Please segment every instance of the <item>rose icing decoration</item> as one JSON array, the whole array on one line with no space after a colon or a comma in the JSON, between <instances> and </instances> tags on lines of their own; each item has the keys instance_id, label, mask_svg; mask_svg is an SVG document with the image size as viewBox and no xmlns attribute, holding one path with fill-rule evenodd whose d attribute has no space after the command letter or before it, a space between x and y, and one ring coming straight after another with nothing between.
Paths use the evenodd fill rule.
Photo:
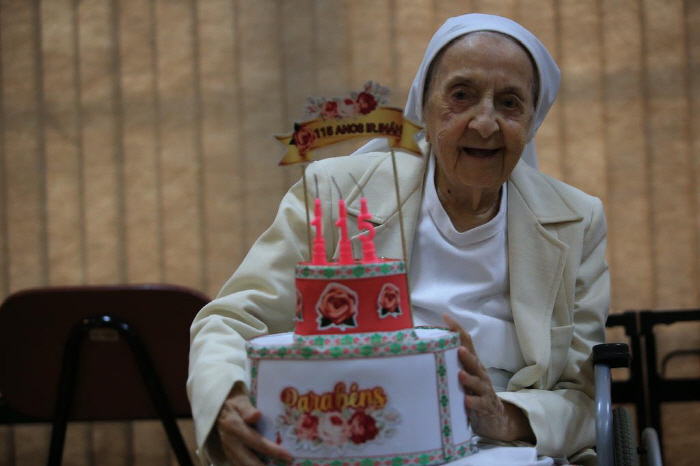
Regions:
<instances>
[{"instance_id":1,"label":"rose icing decoration","mask_svg":"<svg viewBox=\"0 0 700 466\"><path fill-rule=\"evenodd\" d=\"M377 102L373 95L367 92L361 92L357 98L357 103L359 108L359 112L364 115L372 112L377 106Z\"/></svg>"},{"instance_id":2,"label":"rose icing decoration","mask_svg":"<svg viewBox=\"0 0 700 466\"><path fill-rule=\"evenodd\" d=\"M356 444L364 443L373 439L378 435L379 431L377 427L375 419L371 416L362 411L356 411L349 420L350 436L351 441Z\"/></svg>"},{"instance_id":3,"label":"rose icing decoration","mask_svg":"<svg viewBox=\"0 0 700 466\"><path fill-rule=\"evenodd\" d=\"M395 285L391 283L385 283L382 287L379 294L377 303L378 307L379 316L383 318L390 315L394 317L401 315L400 302L400 289Z\"/></svg>"},{"instance_id":4,"label":"rose icing decoration","mask_svg":"<svg viewBox=\"0 0 700 466\"><path fill-rule=\"evenodd\" d=\"M319 429L319 421L318 416L307 413L303 414L296 420L295 429L296 436L301 440L307 440L311 441L317 439L319 436L318 427Z\"/></svg>"},{"instance_id":5,"label":"rose icing decoration","mask_svg":"<svg viewBox=\"0 0 700 466\"><path fill-rule=\"evenodd\" d=\"M356 318L358 311L358 296L354 291L345 286L338 283L333 282L328 284L320 297L316 308L319 318L319 329L336 326L336 327L357 327Z\"/></svg>"},{"instance_id":6,"label":"rose icing decoration","mask_svg":"<svg viewBox=\"0 0 700 466\"><path fill-rule=\"evenodd\" d=\"M350 437L350 427L346 419L339 412L330 412L328 413L324 413L319 421L318 430L319 438L326 444L330 446L341 446L345 444Z\"/></svg>"},{"instance_id":7,"label":"rose icing decoration","mask_svg":"<svg viewBox=\"0 0 700 466\"><path fill-rule=\"evenodd\" d=\"M296 299L295 320L298 321L303 321L303 297L300 291L297 288L296 293Z\"/></svg>"}]
</instances>

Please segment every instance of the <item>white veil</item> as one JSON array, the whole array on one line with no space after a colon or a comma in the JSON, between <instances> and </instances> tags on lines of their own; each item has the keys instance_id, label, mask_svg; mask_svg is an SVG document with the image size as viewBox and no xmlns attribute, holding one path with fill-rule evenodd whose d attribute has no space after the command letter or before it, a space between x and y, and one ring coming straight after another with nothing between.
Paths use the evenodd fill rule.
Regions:
<instances>
[{"instance_id":1,"label":"white veil","mask_svg":"<svg viewBox=\"0 0 700 466\"><path fill-rule=\"evenodd\" d=\"M525 161L534 168L538 168L534 139L535 134L555 100L560 84L560 70L543 44L529 31L517 23L507 18L485 14L467 14L447 20L432 37L411 87L403 114L409 119L422 123L422 105L424 84L431 63L442 48L458 37L470 32L483 31L491 31L503 33L515 39L529 51L536 64L539 77L540 88L533 121L522 156ZM390 150L385 138L377 138L358 149L354 154L382 150Z\"/></svg>"}]
</instances>

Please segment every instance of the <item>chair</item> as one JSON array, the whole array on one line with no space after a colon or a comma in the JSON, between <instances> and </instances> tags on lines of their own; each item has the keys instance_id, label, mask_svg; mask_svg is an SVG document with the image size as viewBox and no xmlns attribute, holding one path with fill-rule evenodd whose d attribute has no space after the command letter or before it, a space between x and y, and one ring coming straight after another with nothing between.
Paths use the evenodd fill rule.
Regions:
<instances>
[{"instance_id":1,"label":"chair","mask_svg":"<svg viewBox=\"0 0 700 466\"><path fill-rule=\"evenodd\" d=\"M189 347L189 328L195 314L210 300L201 293L183 287L166 285L124 285L120 286L54 287L23 290L9 296L0 308L0 422L9 423L32 422L52 422L52 434L48 465L61 465L67 423L69 419L78 421L160 419L180 466L193 464L175 420L192 416L185 389Z\"/></svg>"}]
</instances>

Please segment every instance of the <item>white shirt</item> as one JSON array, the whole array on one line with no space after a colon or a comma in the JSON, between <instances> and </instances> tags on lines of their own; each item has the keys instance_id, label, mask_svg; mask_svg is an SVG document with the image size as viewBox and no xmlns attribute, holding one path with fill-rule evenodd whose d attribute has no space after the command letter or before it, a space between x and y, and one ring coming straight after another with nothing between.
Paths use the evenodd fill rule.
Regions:
<instances>
[{"instance_id":1,"label":"white shirt","mask_svg":"<svg viewBox=\"0 0 700 466\"><path fill-rule=\"evenodd\" d=\"M447 313L463 326L471 336L481 362L486 367L496 391L505 391L511 376L525 365L516 333L509 301L508 261L507 256L507 185L503 185L499 209L495 217L487 223L464 232L456 230L439 200L434 182L434 157L430 157L424 195L413 245L409 275L412 303L414 311L414 325L445 326L442 313Z\"/></svg>"}]
</instances>

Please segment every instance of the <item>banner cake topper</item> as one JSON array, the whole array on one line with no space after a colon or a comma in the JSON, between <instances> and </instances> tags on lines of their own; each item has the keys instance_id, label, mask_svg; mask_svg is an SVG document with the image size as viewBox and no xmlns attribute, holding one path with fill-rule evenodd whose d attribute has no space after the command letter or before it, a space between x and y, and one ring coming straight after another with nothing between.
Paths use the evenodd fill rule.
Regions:
<instances>
[{"instance_id":1,"label":"banner cake topper","mask_svg":"<svg viewBox=\"0 0 700 466\"><path fill-rule=\"evenodd\" d=\"M414 137L421 130L421 126L404 118L402 109L383 105L388 103L389 89L369 80L360 92L351 92L347 96L328 99L323 97L307 99L304 117L306 121L294 124L294 131L288 134L275 136L286 148L287 152L279 164L284 165L309 162L313 150L351 139L367 137L387 137L391 147L400 148L422 155Z\"/></svg>"}]
</instances>

